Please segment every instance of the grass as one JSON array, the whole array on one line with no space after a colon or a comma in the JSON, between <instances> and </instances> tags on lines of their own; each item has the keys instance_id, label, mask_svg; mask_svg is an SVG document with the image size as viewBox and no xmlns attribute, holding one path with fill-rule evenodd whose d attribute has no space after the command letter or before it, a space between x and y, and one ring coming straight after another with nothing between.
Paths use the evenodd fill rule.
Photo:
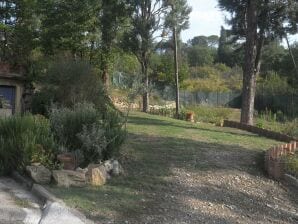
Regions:
<instances>
[{"instance_id":1,"label":"grass","mask_svg":"<svg viewBox=\"0 0 298 224\"><path fill-rule=\"evenodd\" d=\"M51 186L51 191L64 200L69 205L79 209L85 213L90 218L104 222L110 220L115 220L115 223L123 223L123 220L129 220L133 223L140 223L139 217L144 216L158 209L161 202L159 195L164 192L168 192L175 183L169 181L173 168L181 168L190 172L204 172L219 169L243 169L254 174L262 175L262 171L259 166L251 165L255 163L244 163L240 168L233 162L252 158L262 166L263 152L271 146L281 143L272 140L257 136L253 134L235 129L218 127L206 123L194 124L169 118L135 112L129 117L128 132L128 137L127 141L123 147L121 155L121 162L126 172L123 176L112 178L105 186L98 188L93 187L79 188L62 188ZM225 164L220 168L217 163L213 160L208 161L206 155L211 153L215 159L218 154L226 155L226 161L221 161ZM237 152L241 152L241 156L237 157Z\"/></svg>"}]
</instances>

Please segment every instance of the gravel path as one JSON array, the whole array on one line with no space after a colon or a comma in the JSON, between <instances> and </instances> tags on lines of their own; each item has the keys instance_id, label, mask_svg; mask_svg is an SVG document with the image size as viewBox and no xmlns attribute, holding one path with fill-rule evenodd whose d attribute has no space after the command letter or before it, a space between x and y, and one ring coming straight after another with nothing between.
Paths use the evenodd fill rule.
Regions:
<instances>
[{"instance_id":1,"label":"gravel path","mask_svg":"<svg viewBox=\"0 0 298 224\"><path fill-rule=\"evenodd\" d=\"M203 150L203 156L201 154L191 162L187 162L178 168L174 163L171 169L171 175L166 177L166 181L165 191L159 192L155 192L148 196L149 201L143 201L144 209L144 213L137 218L129 219L123 223L179 224L204 223L240 223L244 224L267 223L285 224L287 223L298 224L298 190L282 184L267 178L256 164L256 158L259 154L253 151L240 151L219 150L213 151L209 149ZM194 166L200 166L200 169L189 169ZM209 167L204 171L204 166Z\"/></svg>"}]
</instances>

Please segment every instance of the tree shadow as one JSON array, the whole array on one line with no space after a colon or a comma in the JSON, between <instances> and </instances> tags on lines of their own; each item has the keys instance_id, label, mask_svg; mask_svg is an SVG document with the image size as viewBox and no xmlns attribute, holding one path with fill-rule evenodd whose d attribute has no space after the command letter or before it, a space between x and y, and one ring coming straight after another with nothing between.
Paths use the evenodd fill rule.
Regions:
<instances>
[{"instance_id":1,"label":"tree shadow","mask_svg":"<svg viewBox=\"0 0 298 224\"><path fill-rule=\"evenodd\" d=\"M123 223L127 221L132 224L150 223L154 224L163 223L175 224L192 223L297 223L296 217L283 206L276 208L271 206L275 191L280 195L275 195L294 207L298 205L298 194L294 189L286 188L271 180L267 179L262 167L264 155L261 150L244 148L238 145L213 143L184 138L162 137L145 134L129 134L127 142L123 149L121 162L126 172L123 176L112 178L106 186L100 188L66 189L60 190L60 196L69 201L76 201L83 202L78 207L88 212L88 216L99 223ZM171 122L156 119L135 117L130 117L130 123L144 126L149 125L189 128L212 132L214 131L186 124L176 125ZM248 178L244 181L248 186L241 189L229 184L230 179L220 182L219 180L227 175L239 178ZM254 193L249 192L251 181L260 181L260 190L256 184ZM233 135L244 134L231 131ZM257 192L261 192L263 196L259 197Z\"/></svg>"}]
</instances>

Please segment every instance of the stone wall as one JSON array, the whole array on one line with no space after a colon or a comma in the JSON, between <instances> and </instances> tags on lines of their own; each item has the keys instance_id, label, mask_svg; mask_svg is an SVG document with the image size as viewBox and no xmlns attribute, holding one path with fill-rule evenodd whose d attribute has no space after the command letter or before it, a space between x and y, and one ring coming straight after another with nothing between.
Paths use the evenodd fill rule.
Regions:
<instances>
[{"instance_id":1,"label":"stone wall","mask_svg":"<svg viewBox=\"0 0 298 224\"><path fill-rule=\"evenodd\" d=\"M254 126L245 124L238 122L226 120L224 122L224 127L228 127L235 128L243 130L257 134L261 136L284 142L298 141L298 139L296 139L293 137L287 135L272 131L261 128Z\"/></svg>"}]
</instances>

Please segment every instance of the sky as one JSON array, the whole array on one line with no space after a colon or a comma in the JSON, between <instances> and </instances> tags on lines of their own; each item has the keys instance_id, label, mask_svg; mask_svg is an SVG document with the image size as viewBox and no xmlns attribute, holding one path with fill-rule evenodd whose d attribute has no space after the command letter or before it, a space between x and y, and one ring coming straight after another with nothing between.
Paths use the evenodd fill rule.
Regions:
<instances>
[{"instance_id":1,"label":"sky","mask_svg":"<svg viewBox=\"0 0 298 224\"><path fill-rule=\"evenodd\" d=\"M182 32L182 36L183 42L193 38L195 36L203 35L207 36L212 35L218 35L219 37L220 31L220 27L225 24L224 18L224 14L220 10L217 5L217 0L188 0L188 4L192 7L192 11L190 15L190 25L189 29Z\"/></svg>"},{"instance_id":2,"label":"sky","mask_svg":"<svg viewBox=\"0 0 298 224\"><path fill-rule=\"evenodd\" d=\"M220 26L229 27L225 23L225 16L224 12L221 12L218 6L217 0L188 0L188 4L192 7L192 11L190 15L190 25L189 29L182 32L182 40L185 42L190 39L191 39L195 36L203 35L207 36L212 35L220 35ZM290 38L290 42L298 41L298 35L288 37Z\"/></svg>"}]
</instances>

